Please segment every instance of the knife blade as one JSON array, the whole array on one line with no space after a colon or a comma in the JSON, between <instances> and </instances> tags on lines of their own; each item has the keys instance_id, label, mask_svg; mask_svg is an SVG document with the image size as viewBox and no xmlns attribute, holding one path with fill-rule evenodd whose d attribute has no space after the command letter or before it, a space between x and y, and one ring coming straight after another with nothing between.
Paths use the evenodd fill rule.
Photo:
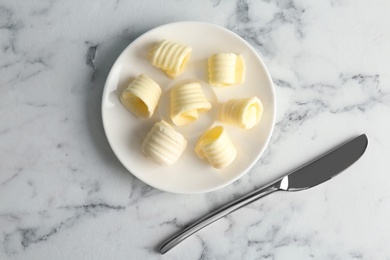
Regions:
<instances>
[{"instance_id":1,"label":"knife blade","mask_svg":"<svg viewBox=\"0 0 390 260\"><path fill-rule=\"evenodd\" d=\"M292 191L295 190L301 190L313 187L326 181L336 176L351 165L361 157L365 151L368 144L368 140L367 135L363 134L350 141L334 149L291 173L287 175L288 179L288 185L287 189Z\"/></svg>"},{"instance_id":2,"label":"knife blade","mask_svg":"<svg viewBox=\"0 0 390 260\"><path fill-rule=\"evenodd\" d=\"M276 191L297 191L307 189L318 185L331 179L336 176L355 162L362 156L366 149L368 144L368 140L367 135L363 134L336 148L298 169L269 184L231 202L217 209L168 239L159 247L159 253L164 254L188 237L217 220L237 210L242 207Z\"/></svg>"}]
</instances>

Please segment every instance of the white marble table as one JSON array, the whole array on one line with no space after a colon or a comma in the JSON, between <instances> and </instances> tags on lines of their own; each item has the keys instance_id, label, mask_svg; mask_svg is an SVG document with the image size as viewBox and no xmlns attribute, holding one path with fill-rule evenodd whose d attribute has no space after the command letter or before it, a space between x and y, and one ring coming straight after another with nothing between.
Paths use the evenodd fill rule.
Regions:
<instances>
[{"instance_id":1,"label":"white marble table","mask_svg":"<svg viewBox=\"0 0 390 260\"><path fill-rule=\"evenodd\" d=\"M299 1L119 1L24 1L2 0L0 4L0 259L390 259L390 163L390 72L389 68L390 50L390 1L343 0ZM254 168L238 181L218 191L200 195L180 195L163 192L147 186L127 172L114 155L103 132L100 105L103 86L110 68L121 51L139 35L161 24L184 20L205 21L226 27L246 39L258 52L268 67L275 85L277 97L277 120L269 147ZM187 240L164 256L158 254L155 249L167 237L219 206L264 184L268 181L289 171L338 144L361 133L366 133L371 141L366 153L359 161L334 180L308 191L290 194L275 194L246 207L215 223Z\"/></svg>"}]
</instances>

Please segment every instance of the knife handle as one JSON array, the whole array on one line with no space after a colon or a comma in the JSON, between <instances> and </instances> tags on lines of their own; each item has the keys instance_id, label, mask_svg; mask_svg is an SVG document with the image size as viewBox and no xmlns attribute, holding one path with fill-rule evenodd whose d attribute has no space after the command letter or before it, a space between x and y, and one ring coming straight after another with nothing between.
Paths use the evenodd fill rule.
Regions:
<instances>
[{"instance_id":1,"label":"knife handle","mask_svg":"<svg viewBox=\"0 0 390 260\"><path fill-rule=\"evenodd\" d=\"M198 231L214 222L219 219L237 210L242 207L255 201L276 191L280 190L280 181L278 181L265 188L261 188L252 192L229 203L208 214L199 220L168 239L159 247L159 253L164 254L181 242L190 236Z\"/></svg>"}]
</instances>

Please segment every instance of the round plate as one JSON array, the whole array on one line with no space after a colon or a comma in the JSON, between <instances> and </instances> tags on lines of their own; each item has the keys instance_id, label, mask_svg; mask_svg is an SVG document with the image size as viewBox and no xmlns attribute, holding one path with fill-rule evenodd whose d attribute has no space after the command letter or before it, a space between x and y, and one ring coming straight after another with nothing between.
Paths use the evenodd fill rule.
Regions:
<instances>
[{"instance_id":1,"label":"round plate","mask_svg":"<svg viewBox=\"0 0 390 260\"><path fill-rule=\"evenodd\" d=\"M245 41L237 35L227 29L211 24L199 22L178 22L161 26L151 30L139 37L128 46L117 59L110 72L106 82L102 100L102 113L104 129L109 142L114 152L123 165L136 177L149 185L161 190L176 193L188 194L208 192L221 188L233 182L245 174L257 161L267 146L273 130L275 118L275 96L271 78L263 62L254 49ZM154 123L163 119L172 124L169 118L169 91L173 86L190 81L200 82L213 107L211 111L200 114L199 120L184 127L174 126L176 130L184 135L188 141L187 149L176 163L170 166L162 166L148 158L141 152L141 144ZM141 73L145 74L153 79L162 87L163 94L152 118L145 120L136 117L125 109L120 102L120 95L130 82ZM237 149L237 157L231 165L224 169L218 170L213 168L205 161L199 159L194 150L195 144L202 132L215 125L224 125L230 138ZM263 116L259 124L250 130L246 130L223 124L217 120L219 104L232 98L247 97L258 96L264 107ZM152 66L148 57L149 50L162 39L182 43L192 48L192 55L186 71L180 76L173 80L167 77L163 71ZM207 60L210 55L219 52L231 52L243 55L246 71L245 81L242 85L223 87L212 87L208 85Z\"/></svg>"}]
</instances>

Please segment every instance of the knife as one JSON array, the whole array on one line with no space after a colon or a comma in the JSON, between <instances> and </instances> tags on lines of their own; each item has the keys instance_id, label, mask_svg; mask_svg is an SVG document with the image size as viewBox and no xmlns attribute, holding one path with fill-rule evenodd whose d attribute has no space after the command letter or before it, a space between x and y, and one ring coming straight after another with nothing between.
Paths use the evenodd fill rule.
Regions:
<instances>
[{"instance_id":1,"label":"knife","mask_svg":"<svg viewBox=\"0 0 390 260\"><path fill-rule=\"evenodd\" d=\"M188 237L217 220L231 213L248 204L277 191L298 191L310 188L327 181L334 177L358 160L365 151L368 144L367 135L363 134L332 150L311 162L275 181L229 203L210 213L178 233L166 240L159 248L159 253L164 254Z\"/></svg>"}]
</instances>

